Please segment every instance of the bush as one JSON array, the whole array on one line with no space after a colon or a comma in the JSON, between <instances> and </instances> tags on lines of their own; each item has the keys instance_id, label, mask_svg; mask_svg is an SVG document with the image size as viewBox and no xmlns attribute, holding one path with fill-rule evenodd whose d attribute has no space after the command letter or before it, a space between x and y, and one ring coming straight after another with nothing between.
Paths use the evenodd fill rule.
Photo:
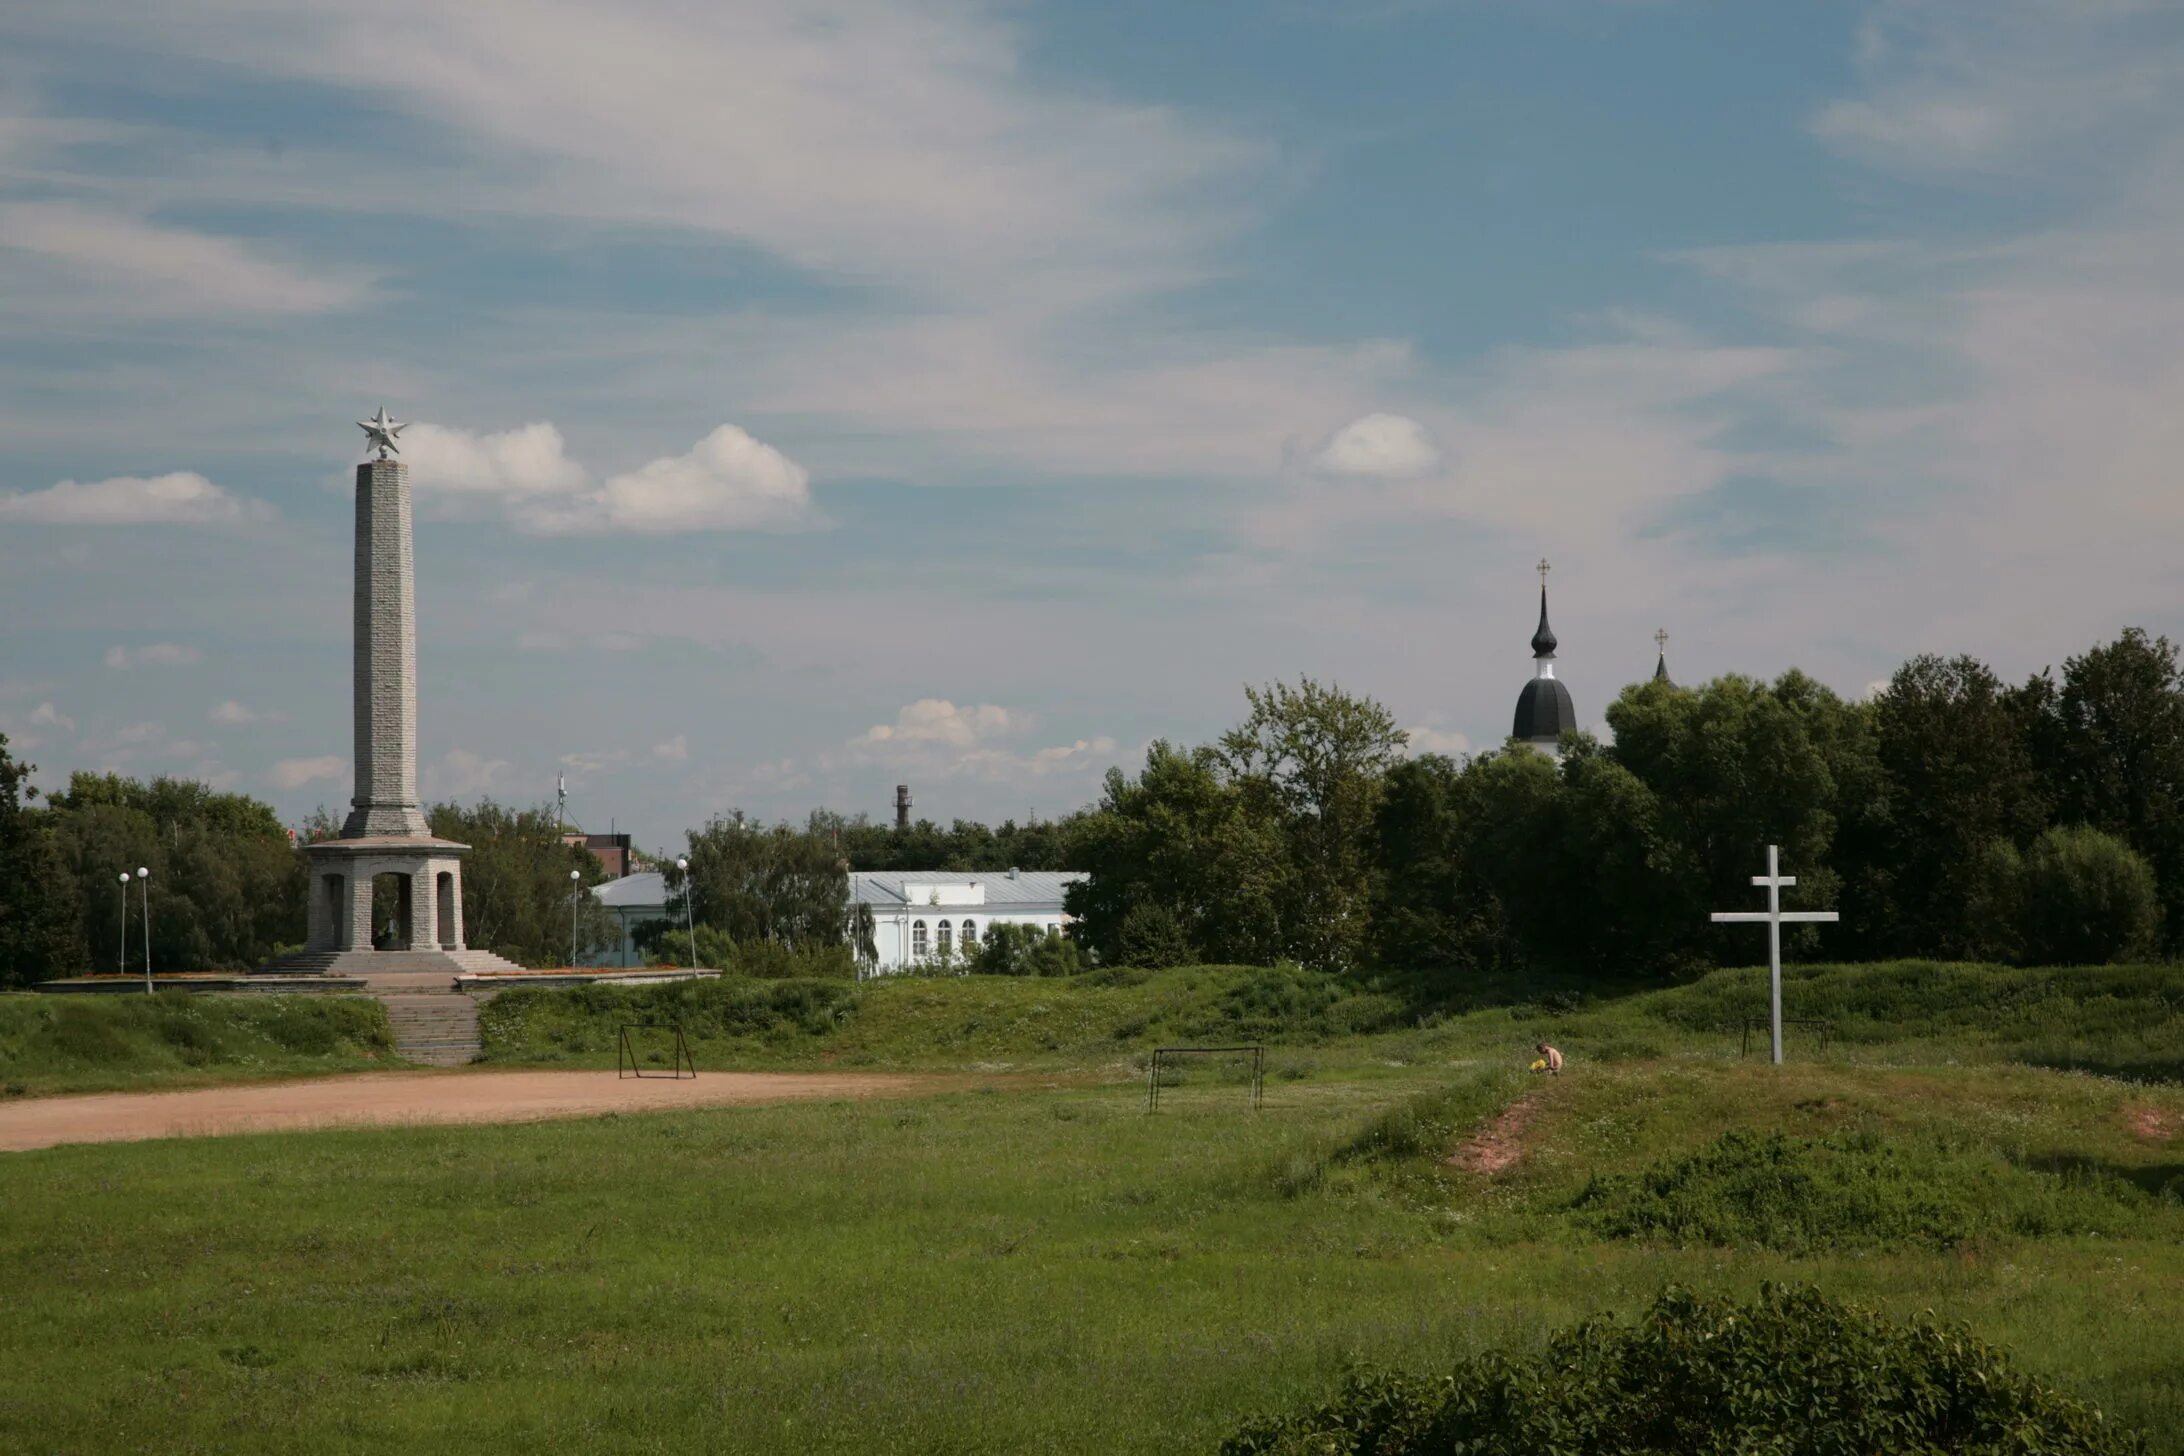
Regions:
<instances>
[{"instance_id":1,"label":"bush","mask_svg":"<svg viewBox=\"0 0 2184 1456\"><path fill-rule=\"evenodd\" d=\"M1078 944L1055 931L1028 924L1004 921L991 923L969 969L979 974L1019 976L1072 976L1087 969L1087 960Z\"/></svg>"},{"instance_id":2,"label":"bush","mask_svg":"<svg viewBox=\"0 0 2184 1456\"><path fill-rule=\"evenodd\" d=\"M2136 1190L2085 1178L2071 1180L2014 1167L1992 1153L1928 1141L1894 1143L1863 1131L1842 1132L1818 1140L1732 1130L1691 1155L1657 1164L1637 1175L1594 1177L1572 1205L1579 1219L1603 1236L1724 1247L1758 1246L1796 1254L1828 1249L1914 1245L1947 1248L1980 1236L2042 1236L2118 1230L2129 1219Z\"/></svg>"},{"instance_id":3,"label":"bush","mask_svg":"<svg viewBox=\"0 0 2184 1456\"><path fill-rule=\"evenodd\" d=\"M2019 1373L2000 1350L1927 1317L1906 1325L1805 1289L1786 1291L1767 1285L1756 1301L1711 1300L1671 1287L1634 1326L1603 1318L1560 1332L1537 1356L1490 1355L1461 1363L1446 1377L1356 1374L1335 1399L1309 1412L1249 1423L1222 1446L1224 1456L1438 1456L1532 1456L1562 1452L1601 1456L1720 1456L1761 1450L1780 1456L1913 1451L1970 1456L2121 1456L2146 1450L2144 1437L2106 1425L2098 1410Z\"/></svg>"},{"instance_id":4,"label":"bush","mask_svg":"<svg viewBox=\"0 0 2184 1456\"><path fill-rule=\"evenodd\" d=\"M2118 839L2088 826L2051 827L2024 854L2014 897L2021 954L2032 963L2066 965L2105 964L2148 954L2157 940L2160 912L2155 876L2145 860Z\"/></svg>"}]
</instances>

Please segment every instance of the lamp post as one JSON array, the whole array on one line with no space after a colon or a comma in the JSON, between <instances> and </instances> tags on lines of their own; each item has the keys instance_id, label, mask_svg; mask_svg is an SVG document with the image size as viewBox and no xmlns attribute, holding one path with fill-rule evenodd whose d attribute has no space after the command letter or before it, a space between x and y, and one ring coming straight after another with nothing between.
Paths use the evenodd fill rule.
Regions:
<instances>
[{"instance_id":1,"label":"lamp post","mask_svg":"<svg viewBox=\"0 0 2184 1456\"><path fill-rule=\"evenodd\" d=\"M144 945L146 961L146 988L148 995L154 991L151 952L149 898L149 868L141 865L135 873L143 891L144 929Z\"/></svg>"},{"instance_id":2,"label":"lamp post","mask_svg":"<svg viewBox=\"0 0 2184 1456\"><path fill-rule=\"evenodd\" d=\"M126 975L126 947L127 893L132 877L126 869L119 873L121 892L121 906L120 937L117 965L117 975Z\"/></svg>"},{"instance_id":3,"label":"lamp post","mask_svg":"<svg viewBox=\"0 0 2184 1456\"><path fill-rule=\"evenodd\" d=\"M694 929L694 891L688 875L689 860L685 857L679 857L675 866L683 875L683 886L686 904L686 926L690 941L691 975L696 979L698 968Z\"/></svg>"},{"instance_id":4,"label":"lamp post","mask_svg":"<svg viewBox=\"0 0 2184 1456\"><path fill-rule=\"evenodd\" d=\"M581 872L572 868L569 876L572 886L571 911L571 946L570 965L573 970L576 966L577 946L578 895L580 891Z\"/></svg>"}]
</instances>

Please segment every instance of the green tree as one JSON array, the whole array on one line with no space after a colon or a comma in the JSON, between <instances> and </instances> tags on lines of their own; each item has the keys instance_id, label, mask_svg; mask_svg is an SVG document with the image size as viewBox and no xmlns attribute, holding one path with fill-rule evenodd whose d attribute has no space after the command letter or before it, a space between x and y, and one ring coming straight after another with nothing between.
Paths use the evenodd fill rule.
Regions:
<instances>
[{"instance_id":1,"label":"green tree","mask_svg":"<svg viewBox=\"0 0 2184 1456\"><path fill-rule=\"evenodd\" d=\"M619 923L588 889L607 879L603 865L587 849L564 843L551 805L518 810L488 798L468 807L449 802L431 806L426 814L433 835L470 845L461 871L465 941L531 967L559 967L570 962L572 911L578 957L619 944ZM578 875L572 891L571 871Z\"/></svg>"},{"instance_id":2,"label":"green tree","mask_svg":"<svg viewBox=\"0 0 2184 1456\"><path fill-rule=\"evenodd\" d=\"M82 928L84 913L78 884L65 862L50 813L25 802L36 793L27 783L34 767L10 756L5 735L0 733L0 987L20 986L79 972L85 968Z\"/></svg>"},{"instance_id":3,"label":"green tree","mask_svg":"<svg viewBox=\"0 0 2184 1456\"><path fill-rule=\"evenodd\" d=\"M1977 950L1972 911L1981 899L1986 847L1997 840L2024 847L2047 824L2051 794L2034 769L2027 696L2008 692L1985 665L1969 657L1946 659L1926 654L1906 662L1875 702L1873 722L1877 758L1888 779L1889 815L1880 855L1886 867L1871 886L1872 950L1887 954L1962 957Z\"/></svg>"},{"instance_id":4,"label":"green tree","mask_svg":"<svg viewBox=\"0 0 2184 1456\"><path fill-rule=\"evenodd\" d=\"M1320 969L1349 969L1361 963L1369 936L1373 824L1387 772L1398 760L1406 740L1387 709L1375 701L1305 677L1294 687L1278 682L1264 688L1245 688L1250 712L1243 723L1223 736L1216 751L1227 776L1250 801L1263 801L1281 827L1294 873L1287 935L1297 960Z\"/></svg>"},{"instance_id":5,"label":"green tree","mask_svg":"<svg viewBox=\"0 0 2184 1456\"><path fill-rule=\"evenodd\" d=\"M738 944L756 941L803 948L845 944L849 929L847 872L833 836L820 830L750 824L737 814L716 817L688 836L689 882L681 891L694 894L694 918L728 933ZM669 904L669 923L680 923L685 916L679 894Z\"/></svg>"},{"instance_id":6,"label":"green tree","mask_svg":"<svg viewBox=\"0 0 2184 1456\"><path fill-rule=\"evenodd\" d=\"M1767 844L1776 844L1800 881L1792 903L1832 905L1837 885L1826 863L1834 828L1835 784L1810 728L1815 687L1800 675L1771 688L1748 677L1728 675L1689 690L1651 682L1627 688L1605 715L1616 737L1612 756L1650 790L1659 816L1654 852L1675 881L1674 904L1663 908L1699 933L1708 910L1745 905Z\"/></svg>"},{"instance_id":7,"label":"green tree","mask_svg":"<svg viewBox=\"0 0 2184 1456\"><path fill-rule=\"evenodd\" d=\"M1075 853L1089 880L1071 886L1066 902L1086 947L1104 963L1119 963L1124 954L1122 927L1133 908L1160 905L1171 915L1198 962L1271 964L1288 950L1283 917L1293 875L1280 827L1264 794L1250 797L1224 776L1221 758L1210 749L1184 750L1158 740L1149 747L1145 767L1135 779L1111 768L1101 801L1077 826Z\"/></svg>"},{"instance_id":8,"label":"green tree","mask_svg":"<svg viewBox=\"0 0 2184 1456\"><path fill-rule=\"evenodd\" d=\"M303 940L305 917L305 866L272 807L247 796L225 793L194 781L160 778L145 782L110 774L78 773L64 792L49 797L56 839L81 891L81 930L93 966L103 969L119 965L122 926L118 914L118 873L141 866L152 871L131 896L127 955L135 968L142 968L143 895L149 890L153 965L160 970L248 970Z\"/></svg>"},{"instance_id":9,"label":"green tree","mask_svg":"<svg viewBox=\"0 0 2184 1456\"><path fill-rule=\"evenodd\" d=\"M2113 642L2067 660L2060 689L2044 704L2053 727L2036 735L2034 750L2053 785L2059 821L2089 825L2120 838L2148 862L2157 878L2171 947L2184 945L2184 672L2180 672L2177 647L2164 637L2151 638L2132 627Z\"/></svg>"}]
</instances>

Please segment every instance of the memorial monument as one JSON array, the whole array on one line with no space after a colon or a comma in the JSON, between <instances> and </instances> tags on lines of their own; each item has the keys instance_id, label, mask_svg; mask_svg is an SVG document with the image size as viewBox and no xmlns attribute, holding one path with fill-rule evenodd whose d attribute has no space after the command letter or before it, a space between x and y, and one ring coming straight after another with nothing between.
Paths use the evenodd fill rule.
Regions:
<instances>
[{"instance_id":1,"label":"memorial monument","mask_svg":"<svg viewBox=\"0 0 2184 1456\"><path fill-rule=\"evenodd\" d=\"M465 947L462 902L462 858L469 846L432 836L419 802L417 768L417 657L411 503L407 466L396 457L402 428L382 407L373 419L361 422L372 457L356 466L353 613L353 737L355 784L352 806L338 837L309 844L308 940L304 951L264 968L268 971L364 974L375 970L462 971L517 969L499 956ZM375 924L375 886L391 889Z\"/></svg>"}]
</instances>

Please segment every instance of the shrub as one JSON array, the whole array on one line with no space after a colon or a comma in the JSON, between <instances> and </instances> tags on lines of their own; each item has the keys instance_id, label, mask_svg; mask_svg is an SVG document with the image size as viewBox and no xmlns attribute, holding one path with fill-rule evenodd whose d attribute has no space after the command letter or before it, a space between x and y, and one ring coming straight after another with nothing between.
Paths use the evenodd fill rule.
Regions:
<instances>
[{"instance_id":1,"label":"shrub","mask_svg":"<svg viewBox=\"0 0 2184 1456\"><path fill-rule=\"evenodd\" d=\"M1003 921L991 923L969 969L980 974L1019 976L1071 976L1086 970L1087 963L1079 944L1060 933L1029 924Z\"/></svg>"},{"instance_id":2,"label":"shrub","mask_svg":"<svg viewBox=\"0 0 2184 1456\"><path fill-rule=\"evenodd\" d=\"M2061 965L2104 964L2144 955L2154 946L2161 916L2155 877L2144 859L2118 839L2087 826L2049 828L2024 854L2014 897L2021 953L2030 962Z\"/></svg>"},{"instance_id":3,"label":"shrub","mask_svg":"<svg viewBox=\"0 0 2184 1456\"><path fill-rule=\"evenodd\" d=\"M1712 1300L1672 1287L1633 1326L1602 1318L1560 1332L1538 1356L1488 1354L1436 1379L1385 1373L1355 1374L1336 1398L1309 1412L1251 1422L1222 1445L1224 1456L1434 1456L1458 1451L1480 1456L1580 1453L1598 1456L1720 1456L1760 1450L1782 1456L1914 1451L1969 1456L2121 1456L2146 1450L2143 1436L2109 1427L2096 1409L2018 1372L2000 1350L1929 1317L1905 1325L1805 1289L1765 1287L1756 1301Z\"/></svg>"}]
</instances>

